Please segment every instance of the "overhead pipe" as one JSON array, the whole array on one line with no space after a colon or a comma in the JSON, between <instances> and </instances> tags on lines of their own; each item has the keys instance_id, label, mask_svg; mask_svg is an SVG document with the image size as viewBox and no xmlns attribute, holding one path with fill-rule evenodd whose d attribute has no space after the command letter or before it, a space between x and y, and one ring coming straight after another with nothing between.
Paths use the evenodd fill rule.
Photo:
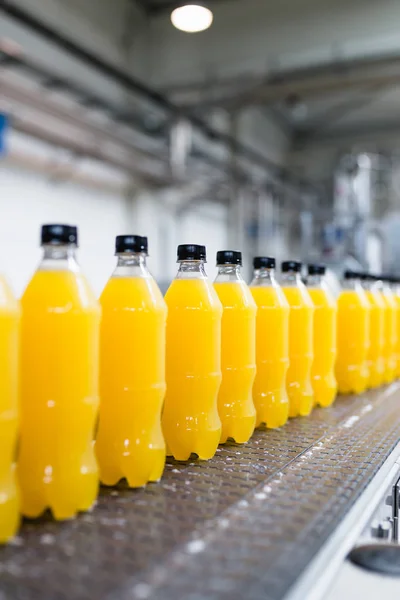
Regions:
<instances>
[{"instance_id":1,"label":"overhead pipe","mask_svg":"<svg viewBox=\"0 0 400 600\"><path fill-rule=\"evenodd\" d=\"M93 176L87 173L83 173L73 166L51 161L47 158L39 158L37 154L18 151L14 150L10 150L3 162L25 169L41 173L56 181L71 182L89 188L98 190L104 192L119 194L127 189L127 183L118 183L109 178Z\"/></svg>"},{"instance_id":2,"label":"overhead pipe","mask_svg":"<svg viewBox=\"0 0 400 600\"><path fill-rule=\"evenodd\" d=\"M164 88L165 92L176 98L181 98L184 106L189 107L199 101L203 109L212 106L240 107L247 104L267 106L286 99L291 96L299 96L303 98L328 95L338 91L359 89L383 86L398 85L400 78L400 53L373 57L362 57L330 62L323 62L312 66L255 74L246 74L215 80L214 87L210 87L210 101L204 100L204 81L198 81L187 84L176 84Z\"/></svg>"},{"instance_id":3,"label":"overhead pipe","mask_svg":"<svg viewBox=\"0 0 400 600\"><path fill-rule=\"evenodd\" d=\"M12 122L13 129L35 139L40 140L53 146L63 148L69 150L77 156L84 156L94 160L108 164L121 171L134 176L140 181L150 186L166 186L171 184L171 180L167 177L154 179L154 175L145 173L137 168L132 157L121 158L117 158L111 153L109 154L95 144L78 142L48 130L24 119L13 117Z\"/></svg>"},{"instance_id":4,"label":"overhead pipe","mask_svg":"<svg viewBox=\"0 0 400 600\"><path fill-rule=\"evenodd\" d=\"M7 99L11 101L34 109L39 112L52 117L93 137L99 142L111 142L116 144L128 152L132 153L136 164L139 159L144 159L160 163L163 157L152 152L144 150L125 140L113 130L89 121L74 111L46 98L41 93L34 90L25 89L21 86L7 81L5 74L0 72L0 82L2 94L2 99Z\"/></svg>"},{"instance_id":5,"label":"overhead pipe","mask_svg":"<svg viewBox=\"0 0 400 600\"><path fill-rule=\"evenodd\" d=\"M197 116L186 112L172 102L162 93L155 90L138 79L94 54L73 41L59 31L45 24L40 20L10 0L0 0L0 10L24 26L65 51L77 59L111 79L117 82L126 89L139 95L164 110L170 115L176 118L183 117L187 118L195 128L213 142L222 144L227 148L235 144L239 156L258 165L276 177L294 185L310 186L311 184L285 168L281 167L252 148L242 143L232 139L230 135L222 132L210 126Z\"/></svg>"}]
</instances>

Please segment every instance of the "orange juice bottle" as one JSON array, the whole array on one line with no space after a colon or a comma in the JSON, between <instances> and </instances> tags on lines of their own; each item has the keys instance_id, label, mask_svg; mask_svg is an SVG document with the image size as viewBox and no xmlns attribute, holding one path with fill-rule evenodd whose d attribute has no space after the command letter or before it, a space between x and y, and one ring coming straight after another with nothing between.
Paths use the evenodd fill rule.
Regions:
<instances>
[{"instance_id":1,"label":"orange juice bottle","mask_svg":"<svg viewBox=\"0 0 400 600\"><path fill-rule=\"evenodd\" d=\"M396 377L397 357L397 303L394 294L391 289L388 277L381 277L380 281L378 285L386 305L385 318L385 332L384 355L385 368L384 381L386 383L392 383Z\"/></svg>"},{"instance_id":2,"label":"orange juice bottle","mask_svg":"<svg viewBox=\"0 0 400 600\"><path fill-rule=\"evenodd\" d=\"M282 262L282 287L290 307L289 320L289 367L287 375L287 390L289 398L289 417L304 416L310 414L314 404L314 396L311 379L311 370L313 362L313 323L314 307L310 296L300 276L302 266L300 262L292 261Z\"/></svg>"},{"instance_id":3,"label":"orange juice bottle","mask_svg":"<svg viewBox=\"0 0 400 600\"><path fill-rule=\"evenodd\" d=\"M221 443L225 443L229 438L238 443L244 443L249 440L255 428L256 414L252 396L252 391L256 370L255 357L256 345L256 316L257 308L250 291L241 274L242 256L240 252L230 251L219 251L217 255L218 274L213 285L223 306L221 350L222 381L218 397L218 410L222 426Z\"/></svg>"},{"instance_id":4,"label":"orange juice bottle","mask_svg":"<svg viewBox=\"0 0 400 600\"><path fill-rule=\"evenodd\" d=\"M366 293L362 287L359 274L352 271L345 271L343 287L338 299L337 342L337 350L336 375L339 393L345 394L352 393L361 393L367 388L369 380L368 359L370 340L370 306Z\"/></svg>"},{"instance_id":5,"label":"orange juice bottle","mask_svg":"<svg viewBox=\"0 0 400 600\"><path fill-rule=\"evenodd\" d=\"M139 236L117 236L116 241L117 266L101 296L102 318L100 330L100 413L96 449L101 482L107 485L114 485L124 477L130 487L140 487L151 481L158 481L161 477L165 462L165 444L161 429L161 412L165 394L165 333L167 309L161 292L146 266L148 246L147 238Z\"/></svg>"},{"instance_id":6,"label":"orange juice bottle","mask_svg":"<svg viewBox=\"0 0 400 600\"><path fill-rule=\"evenodd\" d=\"M336 332L337 310L336 301L327 284L324 280L325 266L309 264L308 271L307 287L315 308L313 330L314 357L311 374L315 405L323 407L329 406L334 402L337 391L337 385L335 376L336 348Z\"/></svg>"},{"instance_id":7,"label":"orange juice bottle","mask_svg":"<svg viewBox=\"0 0 400 600\"><path fill-rule=\"evenodd\" d=\"M384 359L385 345L385 316L386 306L385 301L376 285L376 278L372 275L364 273L361 282L366 293L370 308L370 341L367 359L369 373L368 388L374 388L378 387L384 383L385 373L385 363Z\"/></svg>"},{"instance_id":8,"label":"orange juice bottle","mask_svg":"<svg viewBox=\"0 0 400 600\"><path fill-rule=\"evenodd\" d=\"M217 401L221 380L221 330L222 306L215 290L206 275L204 265L206 258L205 246L191 245L179 245L178 252L179 272L167 291L165 298L168 307L166 345L166 375L167 389L162 417L162 425L167 447L167 454L178 460L186 460L193 454L204 460L213 458L221 438L221 422L218 414Z\"/></svg>"},{"instance_id":9,"label":"orange juice bottle","mask_svg":"<svg viewBox=\"0 0 400 600\"><path fill-rule=\"evenodd\" d=\"M257 370L253 390L253 398L257 413L256 426L265 425L269 428L275 428L283 426L287 421L289 414L289 402L286 387L286 379L289 362L289 305L283 292L275 277L275 259L270 257L256 257L253 262L254 270L254 276L250 285L250 289L257 306L256 331L256 360Z\"/></svg>"},{"instance_id":10,"label":"orange juice bottle","mask_svg":"<svg viewBox=\"0 0 400 600\"><path fill-rule=\"evenodd\" d=\"M0 276L0 544L8 541L16 534L20 520L19 513L19 495L15 478L14 456L16 447L18 420L18 352L20 311L19 305L5 279Z\"/></svg>"},{"instance_id":11,"label":"orange juice bottle","mask_svg":"<svg viewBox=\"0 0 400 600\"><path fill-rule=\"evenodd\" d=\"M397 308L397 333L396 354L396 378L400 378L400 280L397 276L392 278L393 293Z\"/></svg>"},{"instance_id":12,"label":"orange juice bottle","mask_svg":"<svg viewBox=\"0 0 400 600\"><path fill-rule=\"evenodd\" d=\"M77 229L66 225L47 225L42 228L43 259L22 297L20 382L21 408L20 448L17 469L21 491L22 514L33 519L49 508L57 520L72 518L79 511L88 510L95 502L98 489L98 471L93 448L93 437L98 405L98 356L100 309L95 297L75 259L75 250L77 243Z\"/></svg>"}]
</instances>

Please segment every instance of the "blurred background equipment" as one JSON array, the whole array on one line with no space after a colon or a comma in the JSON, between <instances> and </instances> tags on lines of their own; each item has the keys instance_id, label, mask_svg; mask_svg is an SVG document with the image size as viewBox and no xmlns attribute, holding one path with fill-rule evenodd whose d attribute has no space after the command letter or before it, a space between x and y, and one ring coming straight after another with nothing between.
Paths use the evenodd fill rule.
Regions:
<instances>
[{"instance_id":1,"label":"blurred background equipment","mask_svg":"<svg viewBox=\"0 0 400 600\"><path fill-rule=\"evenodd\" d=\"M310 0L303 5L222 0L179 4L166 0L119 0L112 5L104 0L65 3L60 0L1 1L0 37L1 187L0 201L8 216L4 221L0 249L10 248L13 262L9 273L19 294L39 257L31 232L44 221L74 220L91 243L82 252L82 260L97 292L102 288L111 269L110 252L98 243L107 229L111 247L114 234L140 230L154 240L149 265L164 289L175 273L172 258L177 243L189 241L207 244L210 255L223 246L244 250L244 273L249 278L252 254L269 253L281 260L289 256L308 261L323 258L337 274L342 267L395 268L400 248L396 231L400 224L397 144L400 56L394 24L399 9L388 2L381 11L360 0L357 9ZM186 12L208 14L207 32L179 33L169 18ZM22 209L27 215L26 247L12 245L12 223ZM361 25L360 10L366 18ZM89 226L96 221L97 231Z\"/></svg>"}]
</instances>

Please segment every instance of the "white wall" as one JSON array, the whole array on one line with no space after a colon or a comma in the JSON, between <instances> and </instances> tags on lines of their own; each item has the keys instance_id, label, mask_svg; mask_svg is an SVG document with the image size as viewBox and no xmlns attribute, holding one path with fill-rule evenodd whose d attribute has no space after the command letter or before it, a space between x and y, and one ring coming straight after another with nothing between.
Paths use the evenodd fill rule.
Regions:
<instances>
[{"instance_id":1,"label":"white wall","mask_svg":"<svg viewBox=\"0 0 400 600\"><path fill-rule=\"evenodd\" d=\"M39 237L41 224L55 222L77 224L79 228L80 243L79 258L81 264L96 292L100 292L114 265L113 250L114 236L127 230L126 224L129 217L127 204L124 198L86 189L78 185L63 183L53 183L41 174L16 169L0 162L0 209L2 217L0 221L0 269L6 274L16 293L20 295L40 259Z\"/></svg>"},{"instance_id":2,"label":"white wall","mask_svg":"<svg viewBox=\"0 0 400 600\"><path fill-rule=\"evenodd\" d=\"M71 182L67 171L58 178L32 168L23 168L16 166L15 157L24 151L23 156L30 156L55 167L58 154L52 147L30 140L18 134L11 134L9 142L10 156L0 161L0 270L6 274L16 293L20 295L40 259L39 235L41 224L53 222L78 224L80 237L79 260L96 293L100 293L115 264L114 251L114 239L116 235L132 233L149 236L149 267L157 280L165 285L173 278L176 272L176 248L179 243L198 243L207 245L210 259L209 276L215 275L215 251L225 248L227 243L227 218L226 207L209 202L199 201L180 214L175 210L186 201L184 190L140 190L136 195L130 196L124 191L124 177L115 172L110 172L108 178L116 190L102 184L102 178L99 186L81 185ZM77 171L81 174L88 173L94 180L100 173L103 179L108 169L103 165L82 163ZM116 189L119 177L120 190ZM60 173L56 167L54 173Z\"/></svg>"}]
</instances>

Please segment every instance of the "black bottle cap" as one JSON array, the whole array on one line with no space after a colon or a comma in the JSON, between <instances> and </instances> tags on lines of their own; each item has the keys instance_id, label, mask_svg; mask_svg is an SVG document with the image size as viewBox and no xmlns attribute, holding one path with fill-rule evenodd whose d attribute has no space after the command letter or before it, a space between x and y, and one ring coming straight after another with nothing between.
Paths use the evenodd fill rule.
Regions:
<instances>
[{"instance_id":1,"label":"black bottle cap","mask_svg":"<svg viewBox=\"0 0 400 600\"><path fill-rule=\"evenodd\" d=\"M351 270L346 270L343 276L345 280L355 279L359 279L363 278L360 276L362 275L360 272Z\"/></svg>"},{"instance_id":2,"label":"black bottle cap","mask_svg":"<svg viewBox=\"0 0 400 600\"><path fill-rule=\"evenodd\" d=\"M188 244L178 245L177 252L177 261L185 261L189 260L200 261L206 261L206 247L202 245Z\"/></svg>"},{"instance_id":3,"label":"black bottle cap","mask_svg":"<svg viewBox=\"0 0 400 600\"><path fill-rule=\"evenodd\" d=\"M326 268L325 265L319 264L308 264L308 273L310 276L317 275L323 276L326 272Z\"/></svg>"},{"instance_id":4,"label":"black bottle cap","mask_svg":"<svg viewBox=\"0 0 400 600\"><path fill-rule=\"evenodd\" d=\"M301 271L302 263L297 261L283 261L281 267L283 273L292 272L298 273Z\"/></svg>"},{"instance_id":5,"label":"black bottle cap","mask_svg":"<svg viewBox=\"0 0 400 600\"><path fill-rule=\"evenodd\" d=\"M367 272L358 272L357 274L360 280L365 281L369 281L370 279L370 274Z\"/></svg>"},{"instance_id":6,"label":"black bottle cap","mask_svg":"<svg viewBox=\"0 0 400 600\"><path fill-rule=\"evenodd\" d=\"M275 268L276 264L276 262L275 258L271 257L255 257L253 260L253 265L254 269L259 269L266 268L271 269Z\"/></svg>"},{"instance_id":7,"label":"black bottle cap","mask_svg":"<svg viewBox=\"0 0 400 600\"><path fill-rule=\"evenodd\" d=\"M64 224L47 224L42 226L41 231L41 244L44 245L50 244L54 245L75 244L77 245L78 238L77 227Z\"/></svg>"},{"instance_id":8,"label":"black bottle cap","mask_svg":"<svg viewBox=\"0 0 400 600\"><path fill-rule=\"evenodd\" d=\"M242 256L241 252L235 251L218 251L216 257L216 262L217 266L222 265L242 265Z\"/></svg>"},{"instance_id":9,"label":"black bottle cap","mask_svg":"<svg viewBox=\"0 0 400 600\"><path fill-rule=\"evenodd\" d=\"M129 253L148 253L148 241L147 237L136 235L121 235L116 237L115 244L115 250L116 254L128 252Z\"/></svg>"}]
</instances>

